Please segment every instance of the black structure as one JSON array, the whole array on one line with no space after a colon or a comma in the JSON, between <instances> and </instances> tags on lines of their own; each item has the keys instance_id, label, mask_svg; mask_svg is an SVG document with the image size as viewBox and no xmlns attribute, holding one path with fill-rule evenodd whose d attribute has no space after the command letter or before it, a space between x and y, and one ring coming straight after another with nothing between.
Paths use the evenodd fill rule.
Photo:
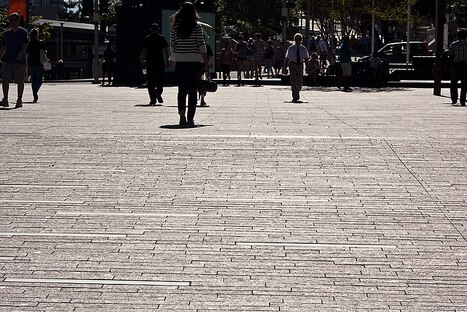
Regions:
<instances>
[{"instance_id":1,"label":"black structure","mask_svg":"<svg viewBox=\"0 0 467 312\"><path fill-rule=\"evenodd\" d=\"M162 28L170 26L162 24L162 9L173 10L178 10L182 1L176 0L123 0L121 5L116 8L117 16L117 38L116 53L117 51L115 76L114 83L122 85L138 85L144 82L144 78L140 69L139 54L142 48L142 43L145 36L149 34L150 25L155 22L159 23ZM196 5L199 11L210 12L215 12L215 6L212 0L208 1L193 0L192 2Z\"/></svg>"}]
</instances>

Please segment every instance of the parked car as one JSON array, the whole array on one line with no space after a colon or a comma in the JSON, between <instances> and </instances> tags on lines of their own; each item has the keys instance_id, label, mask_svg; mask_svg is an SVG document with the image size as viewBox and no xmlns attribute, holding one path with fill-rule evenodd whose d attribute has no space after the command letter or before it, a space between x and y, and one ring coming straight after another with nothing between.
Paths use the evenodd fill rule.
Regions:
<instances>
[{"instance_id":1,"label":"parked car","mask_svg":"<svg viewBox=\"0 0 467 312\"><path fill-rule=\"evenodd\" d=\"M383 62L390 63L406 63L406 56L407 42L395 42L387 44L377 51L378 55ZM419 41L411 41L410 44L409 61L411 62L414 56L424 56L431 55L427 47L423 42ZM364 62L369 61L370 55L360 57L359 61Z\"/></svg>"}]
</instances>

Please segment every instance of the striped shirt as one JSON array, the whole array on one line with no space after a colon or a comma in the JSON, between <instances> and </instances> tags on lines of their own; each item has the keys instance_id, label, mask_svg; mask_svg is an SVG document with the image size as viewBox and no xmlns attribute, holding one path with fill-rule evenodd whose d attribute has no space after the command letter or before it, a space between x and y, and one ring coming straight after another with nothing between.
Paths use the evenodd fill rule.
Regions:
<instances>
[{"instance_id":1,"label":"striped shirt","mask_svg":"<svg viewBox=\"0 0 467 312\"><path fill-rule=\"evenodd\" d=\"M452 43L449 49L449 54L452 58L453 63L454 62L467 62L467 39L462 39L464 40L458 40Z\"/></svg>"},{"instance_id":2,"label":"striped shirt","mask_svg":"<svg viewBox=\"0 0 467 312\"><path fill-rule=\"evenodd\" d=\"M203 53L207 53L206 45L203 34L201 26L198 24L196 25L189 38L183 39L177 35L179 25L175 24L172 28L170 38L171 55L170 58L171 61L180 62L197 62L204 63L204 60L201 54Z\"/></svg>"}]
</instances>

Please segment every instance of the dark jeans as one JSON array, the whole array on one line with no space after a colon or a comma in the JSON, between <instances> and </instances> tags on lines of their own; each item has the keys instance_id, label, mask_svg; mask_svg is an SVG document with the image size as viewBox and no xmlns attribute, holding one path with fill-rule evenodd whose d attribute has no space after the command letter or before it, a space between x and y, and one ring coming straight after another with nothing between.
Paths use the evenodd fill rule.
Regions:
<instances>
[{"instance_id":1,"label":"dark jeans","mask_svg":"<svg viewBox=\"0 0 467 312\"><path fill-rule=\"evenodd\" d=\"M188 95L188 106L187 121L193 121L195 114L196 110L197 96L197 89L198 83L203 73L203 63L195 62L176 62L175 68L175 72L178 84L178 111L180 115L185 115L187 97Z\"/></svg>"},{"instance_id":2,"label":"dark jeans","mask_svg":"<svg viewBox=\"0 0 467 312\"><path fill-rule=\"evenodd\" d=\"M451 66L451 77L450 94L452 102L457 102L458 96L458 82L460 79L461 83L460 104L466 104L467 80L467 64L464 62L454 62Z\"/></svg>"},{"instance_id":3,"label":"dark jeans","mask_svg":"<svg viewBox=\"0 0 467 312\"><path fill-rule=\"evenodd\" d=\"M147 86L150 99L150 101L155 103L157 98L157 97L161 95L163 91L164 77L165 67L163 66L152 66L147 68Z\"/></svg>"},{"instance_id":4,"label":"dark jeans","mask_svg":"<svg viewBox=\"0 0 467 312\"><path fill-rule=\"evenodd\" d=\"M29 72L31 76L31 83L33 94L37 94L42 84L43 78L43 71L44 71L42 66L30 66L29 68Z\"/></svg>"}]
</instances>

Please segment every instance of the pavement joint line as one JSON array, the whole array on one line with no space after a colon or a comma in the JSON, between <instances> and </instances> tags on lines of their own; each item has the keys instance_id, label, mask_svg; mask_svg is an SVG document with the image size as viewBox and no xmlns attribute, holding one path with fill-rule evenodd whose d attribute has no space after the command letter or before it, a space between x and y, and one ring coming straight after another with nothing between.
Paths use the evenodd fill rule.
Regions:
<instances>
[{"instance_id":1,"label":"pavement joint line","mask_svg":"<svg viewBox=\"0 0 467 312\"><path fill-rule=\"evenodd\" d=\"M353 136L345 137L347 136L311 136L289 135L257 135L253 134L249 135L224 135L226 134L218 135L200 135L202 134L195 135L191 135L185 134L187 135L177 135L178 138L184 137L191 138L195 137L204 138L202 137L211 138L247 138L270 139L332 139L347 140L345 139L354 140L384 140L380 137L362 136L355 137Z\"/></svg>"},{"instance_id":2,"label":"pavement joint line","mask_svg":"<svg viewBox=\"0 0 467 312\"><path fill-rule=\"evenodd\" d=\"M80 205L86 203L83 201L68 201L64 200L60 201L44 200L45 201L35 200L6 200L2 199L4 200L0 200L0 203L39 203L48 204L46 203L53 204L75 204Z\"/></svg>"},{"instance_id":3,"label":"pavement joint line","mask_svg":"<svg viewBox=\"0 0 467 312\"><path fill-rule=\"evenodd\" d=\"M270 202L329 202L329 200L325 199L301 199L279 198L216 198L198 197L197 200L204 201L218 201L223 202L221 201L242 202L259 202L263 201Z\"/></svg>"},{"instance_id":4,"label":"pavement joint line","mask_svg":"<svg viewBox=\"0 0 467 312\"><path fill-rule=\"evenodd\" d=\"M47 237L97 237L118 238L126 238L127 236L128 235L122 234L112 234L90 233L83 233L85 234L79 233L36 233L16 232L0 232L0 236L33 236L42 237L40 236Z\"/></svg>"},{"instance_id":5,"label":"pavement joint line","mask_svg":"<svg viewBox=\"0 0 467 312\"><path fill-rule=\"evenodd\" d=\"M351 248L374 249L382 249L380 248L393 249L398 247L394 245L385 245L363 244L335 244L313 243L296 243L274 242L235 242L235 245L241 246L258 247L264 246L267 247L297 247L309 249L337 248Z\"/></svg>"},{"instance_id":6,"label":"pavement joint line","mask_svg":"<svg viewBox=\"0 0 467 312\"><path fill-rule=\"evenodd\" d=\"M97 280L89 279L82 279L48 278L5 278L3 282L28 283L45 283L68 284L89 284L112 285L142 286L191 286L191 281L160 281L138 280L111 280L95 279Z\"/></svg>"},{"instance_id":7,"label":"pavement joint line","mask_svg":"<svg viewBox=\"0 0 467 312\"><path fill-rule=\"evenodd\" d=\"M0 186L5 187L10 187L29 188L87 188L90 186L86 185L51 185L31 184L0 184Z\"/></svg>"},{"instance_id":8,"label":"pavement joint line","mask_svg":"<svg viewBox=\"0 0 467 312\"><path fill-rule=\"evenodd\" d=\"M177 214L171 213L173 214L163 213L117 213L95 212L82 212L78 211L72 212L58 211L57 210L56 215L81 216L120 216L127 217L125 216L134 217L197 217L200 215L196 214Z\"/></svg>"}]
</instances>

